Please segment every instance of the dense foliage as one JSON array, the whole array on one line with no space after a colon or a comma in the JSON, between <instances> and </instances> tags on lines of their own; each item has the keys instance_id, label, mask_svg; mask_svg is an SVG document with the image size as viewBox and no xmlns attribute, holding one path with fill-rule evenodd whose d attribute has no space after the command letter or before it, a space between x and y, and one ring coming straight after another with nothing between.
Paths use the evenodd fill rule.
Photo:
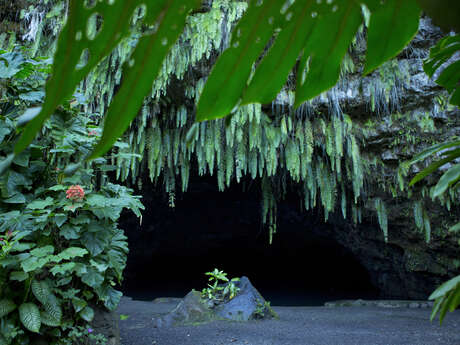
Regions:
<instances>
[{"instance_id":1,"label":"dense foliage","mask_svg":"<svg viewBox=\"0 0 460 345\"><path fill-rule=\"evenodd\" d=\"M108 182L106 171L114 170L104 159L100 159L79 169L72 177L64 177L63 170L68 164L80 160L91 148L100 132L96 126L98 118L79 113L77 104L65 103L47 122L41 133L29 148L13 159L10 169L0 177L0 281L0 344L28 344L38 337L50 344L74 344L96 335L88 333L88 324L94 318L94 306L104 306L111 311L116 307L121 296L116 286L121 280L128 250L126 237L116 224L123 209L132 209L139 217L142 206L128 188ZM27 51L14 46L11 51L0 51L0 57L5 63L0 71L1 112L0 121L0 151L2 155L10 151L17 135L18 118L29 105L41 103L44 95L42 87L50 69L50 59L28 58Z\"/></svg>"}]
</instances>

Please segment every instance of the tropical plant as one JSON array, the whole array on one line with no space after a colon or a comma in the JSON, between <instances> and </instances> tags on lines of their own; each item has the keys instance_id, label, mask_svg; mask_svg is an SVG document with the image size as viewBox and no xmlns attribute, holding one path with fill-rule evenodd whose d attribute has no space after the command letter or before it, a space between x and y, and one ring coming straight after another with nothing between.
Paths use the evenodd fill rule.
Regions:
<instances>
[{"instance_id":1,"label":"tropical plant","mask_svg":"<svg viewBox=\"0 0 460 345\"><path fill-rule=\"evenodd\" d=\"M94 316L94 307L114 310L122 294L114 288L121 282L128 249L126 237L116 224L122 209L132 209L139 217L142 206L130 189L108 182L105 171L114 170L103 158L83 167L70 178L63 174L64 167L71 162L80 160L90 149L97 137L96 117L91 118L79 113L69 102L61 107L46 123L43 130L30 147L12 159L11 166L0 178L0 306L0 344L30 344L35 338L40 338L50 344L74 344L98 336L87 331ZM41 102L44 93L40 90L49 72L49 59L30 59L19 48L8 52L1 52L0 59L6 60L5 69L0 70L0 135L0 155L10 152L17 134L16 129L22 109Z\"/></svg>"},{"instance_id":2,"label":"tropical plant","mask_svg":"<svg viewBox=\"0 0 460 345\"><path fill-rule=\"evenodd\" d=\"M240 280L239 278L232 278L230 281L227 277L227 273L216 268L214 271L206 272L205 275L209 276L209 282L208 287L203 289L201 293L202 297L216 302L223 301L227 299L231 300L237 295L240 289L234 284Z\"/></svg>"},{"instance_id":3,"label":"tropical plant","mask_svg":"<svg viewBox=\"0 0 460 345\"><path fill-rule=\"evenodd\" d=\"M417 173L410 183L411 186L424 179L429 175L446 166L448 167L431 190L431 198L442 198L444 194L449 192L453 193L460 190L460 163L457 162L460 157L460 140L453 140L453 141L441 143L433 146L420 153L407 163L409 165L434 157L438 158L421 171ZM459 86L460 74L460 61L452 61L452 57L460 51L460 35L449 36L439 41L436 46L431 49L429 58L424 62L424 71L432 78L437 72L438 76L436 82L447 89L452 95L449 103L460 105L460 90ZM460 305L460 274L446 282L436 289L429 297L430 300L435 300L435 302L431 316L432 321L438 312L441 324L448 310L452 312ZM460 232L460 221L449 229L450 232Z\"/></svg>"}]
</instances>

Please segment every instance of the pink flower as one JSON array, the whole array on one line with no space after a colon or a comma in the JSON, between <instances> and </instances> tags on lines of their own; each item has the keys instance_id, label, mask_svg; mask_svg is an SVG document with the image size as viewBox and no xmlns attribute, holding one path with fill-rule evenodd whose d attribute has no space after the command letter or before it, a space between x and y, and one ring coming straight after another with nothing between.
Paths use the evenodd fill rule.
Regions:
<instances>
[{"instance_id":1,"label":"pink flower","mask_svg":"<svg viewBox=\"0 0 460 345\"><path fill-rule=\"evenodd\" d=\"M88 330L88 333L92 333L93 331L93 329L92 328L88 328L87 332Z\"/></svg>"},{"instance_id":2,"label":"pink flower","mask_svg":"<svg viewBox=\"0 0 460 345\"><path fill-rule=\"evenodd\" d=\"M88 132L88 136L94 136L98 135L98 132L95 130L91 130L89 131Z\"/></svg>"},{"instance_id":3,"label":"pink flower","mask_svg":"<svg viewBox=\"0 0 460 345\"><path fill-rule=\"evenodd\" d=\"M71 185L66 192L66 198L67 198L73 201L82 201L85 195L85 193L83 189L80 185Z\"/></svg>"}]
</instances>

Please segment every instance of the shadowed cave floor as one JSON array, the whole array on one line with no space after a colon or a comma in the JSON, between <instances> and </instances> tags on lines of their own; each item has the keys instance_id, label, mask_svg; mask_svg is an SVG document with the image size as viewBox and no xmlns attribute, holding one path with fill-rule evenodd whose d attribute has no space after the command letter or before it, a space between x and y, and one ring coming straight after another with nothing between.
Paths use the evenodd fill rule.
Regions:
<instances>
[{"instance_id":1,"label":"shadowed cave floor","mask_svg":"<svg viewBox=\"0 0 460 345\"><path fill-rule=\"evenodd\" d=\"M437 321L429 323L431 308L421 308L343 307L273 307L280 317L280 320L252 321L246 323L218 321L197 326L189 326L153 328L152 317L166 313L174 307L177 302L156 303L134 300L128 297L123 297L117 313L129 315L127 320L120 321L121 345L317 345L404 345L426 345L430 344L456 345L460 344L460 310L447 315L441 327Z\"/></svg>"}]
</instances>

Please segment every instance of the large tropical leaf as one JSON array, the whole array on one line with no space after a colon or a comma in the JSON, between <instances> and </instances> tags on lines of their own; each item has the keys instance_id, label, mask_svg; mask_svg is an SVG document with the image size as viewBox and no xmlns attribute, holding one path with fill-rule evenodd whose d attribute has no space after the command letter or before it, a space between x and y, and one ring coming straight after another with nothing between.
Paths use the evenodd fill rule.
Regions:
<instances>
[{"instance_id":1,"label":"large tropical leaf","mask_svg":"<svg viewBox=\"0 0 460 345\"><path fill-rule=\"evenodd\" d=\"M158 73L167 54L182 32L185 23L185 19L190 10L198 4L199 0L171 0L169 1L152 1L148 12L147 23L159 25L154 34L145 36L140 39L132 55L133 66L124 65L124 75L122 84L107 112L102 138L94 149L89 158L93 159L107 152L115 142L124 132L137 114L145 97L152 88L152 84Z\"/></svg>"},{"instance_id":2,"label":"large tropical leaf","mask_svg":"<svg viewBox=\"0 0 460 345\"><path fill-rule=\"evenodd\" d=\"M383 6L374 11L371 15L368 33L368 42L365 67L363 73L368 74L383 63L397 55L411 40L418 31L419 20L421 11L416 0L387 0Z\"/></svg>"},{"instance_id":3,"label":"large tropical leaf","mask_svg":"<svg viewBox=\"0 0 460 345\"><path fill-rule=\"evenodd\" d=\"M444 173L441 177L438 182L434 187L433 192L433 198L439 196L447 190L447 188L455 184L459 181L460 181L460 164L455 164Z\"/></svg>"},{"instance_id":4,"label":"large tropical leaf","mask_svg":"<svg viewBox=\"0 0 460 345\"><path fill-rule=\"evenodd\" d=\"M361 14L361 10L358 4L352 0L339 5L336 10L319 18L308 40L304 49L304 56L298 70L296 96L295 105L298 106L307 100L316 96L335 85L339 78L341 62L348 49L357 30L362 21ZM307 60L309 61L308 72L305 73Z\"/></svg>"},{"instance_id":5,"label":"large tropical leaf","mask_svg":"<svg viewBox=\"0 0 460 345\"><path fill-rule=\"evenodd\" d=\"M290 8L286 11L286 15L291 17L288 25L280 32L273 45L258 67L243 97L242 104L257 102L260 103L269 103L274 99L283 86L303 47L307 38L310 34L318 18L318 16L312 17L312 11L317 11L318 3L314 0L306 0L304 1L298 1Z\"/></svg>"},{"instance_id":6,"label":"large tropical leaf","mask_svg":"<svg viewBox=\"0 0 460 345\"><path fill-rule=\"evenodd\" d=\"M435 171L442 166L453 161L459 157L460 157L460 148L455 150L449 151L449 153L446 157L431 164L426 168L417 174L410 182L410 186L416 183Z\"/></svg>"},{"instance_id":7,"label":"large tropical leaf","mask_svg":"<svg viewBox=\"0 0 460 345\"><path fill-rule=\"evenodd\" d=\"M41 318L39 308L33 303L23 303L19 308L19 316L21 321L25 328L32 332L37 333L39 332L41 325Z\"/></svg>"},{"instance_id":8,"label":"large tropical leaf","mask_svg":"<svg viewBox=\"0 0 460 345\"><path fill-rule=\"evenodd\" d=\"M460 32L460 2L457 0L417 0L417 1L424 11L426 13L431 17L436 25L442 27L447 33L451 30L458 32Z\"/></svg>"},{"instance_id":9,"label":"large tropical leaf","mask_svg":"<svg viewBox=\"0 0 460 345\"><path fill-rule=\"evenodd\" d=\"M252 67L276 29L285 23L285 18L280 16L284 1L274 0L266 0L264 1L251 1L246 13L234 29L230 46L218 59L212 70L200 97L197 109L196 120L201 121L225 117L237 105L251 72Z\"/></svg>"},{"instance_id":10,"label":"large tropical leaf","mask_svg":"<svg viewBox=\"0 0 460 345\"><path fill-rule=\"evenodd\" d=\"M460 276L457 276L444 283L439 287L430 295L429 300L435 300L435 304L433 308L431 316L431 320L433 320L439 311L439 319L441 324L448 310L452 312L460 305Z\"/></svg>"}]
</instances>

